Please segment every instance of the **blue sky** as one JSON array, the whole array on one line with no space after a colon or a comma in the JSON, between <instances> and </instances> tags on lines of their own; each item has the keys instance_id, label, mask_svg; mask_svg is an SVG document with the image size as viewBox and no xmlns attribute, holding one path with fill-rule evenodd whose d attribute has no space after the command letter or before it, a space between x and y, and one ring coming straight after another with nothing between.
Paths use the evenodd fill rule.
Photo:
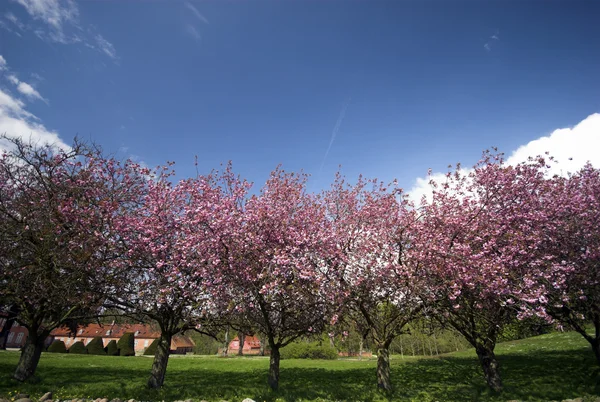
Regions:
<instances>
[{"instance_id":1,"label":"blue sky","mask_svg":"<svg viewBox=\"0 0 600 402\"><path fill-rule=\"evenodd\" d=\"M280 162L287 169L310 172L312 189L326 187L340 164L344 173L354 179L358 173L387 180L396 177L407 190L430 169L441 172L451 163L474 164L484 149L495 145L508 154L560 128L573 127L600 110L600 2L594 1L285 1L117 1L13 0L0 2L0 131L13 136L32 136L70 143L75 135L95 141L107 151L123 157L131 156L152 166L174 159L179 178L195 175L194 156L198 155L201 173L230 160L241 175L260 184ZM572 149L593 149L589 141L600 137L600 124L588 125L586 137Z\"/></svg>"}]
</instances>

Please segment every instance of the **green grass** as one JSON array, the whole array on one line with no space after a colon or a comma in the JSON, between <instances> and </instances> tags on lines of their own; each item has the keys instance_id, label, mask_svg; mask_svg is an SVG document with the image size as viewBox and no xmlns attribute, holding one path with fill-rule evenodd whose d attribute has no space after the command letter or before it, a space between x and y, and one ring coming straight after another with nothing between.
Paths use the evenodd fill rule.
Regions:
<instances>
[{"instance_id":1,"label":"green grass","mask_svg":"<svg viewBox=\"0 0 600 402\"><path fill-rule=\"evenodd\" d=\"M280 392L271 392L266 385L268 358L174 357L170 359L165 385L160 391L147 390L145 384L153 359L146 357L122 357L75 355L43 354L34 380L21 384L10 378L20 354L14 352L0 352L0 397L9 397L18 392L26 392L37 398L47 391L54 391L54 398L92 398L103 397L151 401L158 400L172 401L179 399L240 401L247 397L260 401L298 401L305 400L328 401L371 401L394 400L421 401L503 401L512 400L545 401L582 397L592 401L600 394L599 371L589 347L580 335L573 333L560 334L556 333L498 345L496 352L500 361L505 387L503 394L496 395L487 390L474 352L468 351L446 355L435 358L404 358L392 356L392 380L396 389L388 396L375 390L375 360L347 360L327 361L305 360L283 360L281 364Z\"/></svg>"}]
</instances>

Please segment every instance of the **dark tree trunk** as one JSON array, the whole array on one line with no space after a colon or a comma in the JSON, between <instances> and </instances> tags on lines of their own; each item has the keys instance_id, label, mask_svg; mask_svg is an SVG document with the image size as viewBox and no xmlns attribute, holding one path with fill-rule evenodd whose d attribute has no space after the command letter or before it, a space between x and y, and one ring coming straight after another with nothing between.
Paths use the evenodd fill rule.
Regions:
<instances>
[{"instance_id":1,"label":"dark tree trunk","mask_svg":"<svg viewBox=\"0 0 600 402\"><path fill-rule=\"evenodd\" d=\"M280 365L280 354L279 345L271 344L269 373L268 382L269 385L272 390L277 390L279 385Z\"/></svg>"},{"instance_id":2,"label":"dark tree trunk","mask_svg":"<svg viewBox=\"0 0 600 402\"><path fill-rule=\"evenodd\" d=\"M501 392L503 387L499 369L499 364L496 358L492 348L480 346L476 347L476 352L483 370L484 376L489 387L496 392Z\"/></svg>"},{"instance_id":3,"label":"dark tree trunk","mask_svg":"<svg viewBox=\"0 0 600 402\"><path fill-rule=\"evenodd\" d=\"M225 334L224 346L223 353L223 357L224 357L228 356L229 340L229 327L227 327Z\"/></svg>"},{"instance_id":4,"label":"dark tree trunk","mask_svg":"<svg viewBox=\"0 0 600 402\"><path fill-rule=\"evenodd\" d=\"M162 387L165 377L169 357L169 353L172 336L170 333L161 333L157 347L151 371L151 375L147 384L149 388L157 389Z\"/></svg>"},{"instance_id":5,"label":"dark tree trunk","mask_svg":"<svg viewBox=\"0 0 600 402\"><path fill-rule=\"evenodd\" d=\"M363 339L361 339L359 345L359 360L362 360L363 350Z\"/></svg>"},{"instance_id":6,"label":"dark tree trunk","mask_svg":"<svg viewBox=\"0 0 600 402\"><path fill-rule=\"evenodd\" d=\"M38 365L44 346L45 337L49 334L45 331L38 335L37 327L33 328L27 328L29 333L25 344L22 349L20 359L19 361L13 377L19 381L24 381L33 376Z\"/></svg>"},{"instance_id":7,"label":"dark tree trunk","mask_svg":"<svg viewBox=\"0 0 600 402\"><path fill-rule=\"evenodd\" d=\"M382 345L378 345L377 350L377 384L378 388L387 391L391 391L392 387L390 373L390 367L389 350L388 346Z\"/></svg>"},{"instance_id":8,"label":"dark tree trunk","mask_svg":"<svg viewBox=\"0 0 600 402\"><path fill-rule=\"evenodd\" d=\"M596 358L597 364L600 365L600 339L596 339L591 342L590 342L592 349Z\"/></svg>"},{"instance_id":9,"label":"dark tree trunk","mask_svg":"<svg viewBox=\"0 0 600 402\"><path fill-rule=\"evenodd\" d=\"M243 356L243 349L245 341L245 334L241 332L238 332L239 345L237 355L239 356Z\"/></svg>"},{"instance_id":10,"label":"dark tree trunk","mask_svg":"<svg viewBox=\"0 0 600 402\"><path fill-rule=\"evenodd\" d=\"M261 337L260 340L260 344L259 355L261 356L265 356L265 351L266 341L265 337Z\"/></svg>"}]
</instances>

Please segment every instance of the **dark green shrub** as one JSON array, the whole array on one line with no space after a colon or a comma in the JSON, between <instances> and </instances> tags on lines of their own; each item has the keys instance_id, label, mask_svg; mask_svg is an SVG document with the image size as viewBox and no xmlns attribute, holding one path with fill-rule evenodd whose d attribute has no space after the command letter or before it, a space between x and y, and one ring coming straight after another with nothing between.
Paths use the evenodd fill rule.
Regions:
<instances>
[{"instance_id":1,"label":"dark green shrub","mask_svg":"<svg viewBox=\"0 0 600 402\"><path fill-rule=\"evenodd\" d=\"M106 352L103 345L103 341L101 337L94 337L87 345L87 353L93 355L106 355Z\"/></svg>"},{"instance_id":2,"label":"dark green shrub","mask_svg":"<svg viewBox=\"0 0 600 402\"><path fill-rule=\"evenodd\" d=\"M335 348L321 344L320 342L313 342L309 343L301 342L295 342L297 343L292 343L281 349L281 359L317 359L334 360L338 358L338 354Z\"/></svg>"},{"instance_id":3,"label":"dark green shrub","mask_svg":"<svg viewBox=\"0 0 600 402\"><path fill-rule=\"evenodd\" d=\"M134 341L134 333L130 332L126 332L128 333L124 333L117 343L117 348L118 346L120 356L135 356Z\"/></svg>"},{"instance_id":4,"label":"dark green shrub","mask_svg":"<svg viewBox=\"0 0 600 402\"><path fill-rule=\"evenodd\" d=\"M158 347L159 338L157 338L148 346L144 352L144 355L155 355L157 347Z\"/></svg>"},{"instance_id":5,"label":"dark green shrub","mask_svg":"<svg viewBox=\"0 0 600 402\"><path fill-rule=\"evenodd\" d=\"M67 353L67 350L64 342L59 340L55 340L48 348L47 351L50 353Z\"/></svg>"},{"instance_id":6,"label":"dark green shrub","mask_svg":"<svg viewBox=\"0 0 600 402\"><path fill-rule=\"evenodd\" d=\"M106 347L106 354L110 356L118 356L119 354L119 350L117 345L117 341L113 340L110 340Z\"/></svg>"},{"instance_id":7,"label":"dark green shrub","mask_svg":"<svg viewBox=\"0 0 600 402\"><path fill-rule=\"evenodd\" d=\"M75 342L69 349L69 353L72 354L87 354L87 351L85 346L83 342L81 341L77 341L79 342Z\"/></svg>"}]
</instances>

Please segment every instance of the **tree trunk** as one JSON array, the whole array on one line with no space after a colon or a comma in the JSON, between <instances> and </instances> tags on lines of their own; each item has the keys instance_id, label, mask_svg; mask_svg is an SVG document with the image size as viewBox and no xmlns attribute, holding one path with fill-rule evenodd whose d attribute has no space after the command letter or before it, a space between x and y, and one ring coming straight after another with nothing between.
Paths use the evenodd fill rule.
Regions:
<instances>
[{"instance_id":1,"label":"tree trunk","mask_svg":"<svg viewBox=\"0 0 600 402\"><path fill-rule=\"evenodd\" d=\"M398 338L399 340L401 355L402 359L404 359L403 346L402 338L401 336Z\"/></svg>"},{"instance_id":2,"label":"tree trunk","mask_svg":"<svg viewBox=\"0 0 600 402\"><path fill-rule=\"evenodd\" d=\"M260 344L259 355L261 356L265 356L265 349L266 339L263 337L261 337L260 340Z\"/></svg>"},{"instance_id":3,"label":"tree trunk","mask_svg":"<svg viewBox=\"0 0 600 402\"><path fill-rule=\"evenodd\" d=\"M237 355L239 356L243 356L243 349L245 341L245 334L241 332L238 332L239 345Z\"/></svg>"},{"instance_id":4,"label":"tree trunk","mask_svg":"<svg viewBox=\"0 0 600 402\"><path fill-rule=\"evenodd\" d=\"M489 387L496 392L501 392L503 387L499 369L499 364L496 358L492 348L488 348L481 346L476 347L476 352L478 356L481 366L483 370L484 376Z\"/></svg>"},{"instance_id":5,"label":"tree trunk","mask_svg":"<svg viewBox=\"0 0 600 402\"><path fill-rule=\"evenodd\" d=\"M224 357L228 356L229 338L229 327L227 327L225 334L225 341L223 351L223 355Z\"/></svg>"},{"instance_id":6,"label":"tree trunk","mask_svg":"<svg viewBox=\"0 0 600 402\"><path fill-rule=\"evenodd\" d=\"M161 333L155 354L150 377L147 384L149 388L156 389L161 388L164 382L169 356L169 352L171 343L172 335L168 333Z\"/></svg>"},{"instance_id":7,"label":"tree trunk","mask_svg":"<svg viewBox=\"0 0 600 402\"><path fill-rule=\"evenodd\" d=\"M272 390L276 390L278 389L280 369L280 354L279 345L270 344L271 351L270 352L270 361L268 383Z\"/></svg>"},{"instance_id":8,"label":"tree trunk","mask_svg":"<svg viewBox=\"0 0 600 402\"><path fill-rule=\"evenodd\" d=\"M382 389L386 391L391 391L392 387L391 383L390 372L389 347L382 345L378 345L377 352L377 382L378 388Z\"/></svg>"},{"instance_id":9,"label":"tree trunk","mask_svg":"<svg viewBox=\"0 0 600 402\"><path fill-rule=\"evenodd\" d=\"M41 334L37 334L37 327L32 328L27 328L29 333L25 344L22 349L20 358L17 367L13 376L17 381L24 381L33 376L38 365L44 346L45 337L49 334L45 331Z\"/></svg>"},{"instance_id":10,"label":"tree trunk","mask_svg":"<svg viewBox=\"0 0 600 402\"><path fill-rule=\"evenodd\" d=\"M363 350L363 339L361 339L359 345L359 360L362 360Z\"/></svg>"},{"instance_id":11,"label":"tree trunk","mask_svg":"<svg viewBox=\"0 0 600 402\"><path fill-rule=\"evenodd\" d=\"M591 342L590 341L591 346L597 361L598 365L600 365L600 339L596 339Z\"/></svg>"}]
</instances>

